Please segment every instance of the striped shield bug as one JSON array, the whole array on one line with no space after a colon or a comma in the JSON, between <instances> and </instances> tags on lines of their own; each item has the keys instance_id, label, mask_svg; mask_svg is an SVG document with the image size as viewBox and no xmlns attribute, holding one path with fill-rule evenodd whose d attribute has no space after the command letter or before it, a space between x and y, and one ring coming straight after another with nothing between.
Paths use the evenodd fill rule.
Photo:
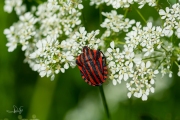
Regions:
<instances>
[{"instance_id":1,"label":"striped shield bug","mask_svg":"<svg viewBox=\"0 0 180 120\"><path fill-rule=\"evenodd\" d=\"M101 83L104 83L107 77L107 75L108 71L107 73L106 59L103 53L101 52L103 51L97 50L93 50L86 46L84 46L82 51L84 52L80 54L76 59L76 64L77 64L80 71L82 77L85 81L86 82L90 85L93 86L99 86L103 84Z\"/></svg>"}]
</instances>

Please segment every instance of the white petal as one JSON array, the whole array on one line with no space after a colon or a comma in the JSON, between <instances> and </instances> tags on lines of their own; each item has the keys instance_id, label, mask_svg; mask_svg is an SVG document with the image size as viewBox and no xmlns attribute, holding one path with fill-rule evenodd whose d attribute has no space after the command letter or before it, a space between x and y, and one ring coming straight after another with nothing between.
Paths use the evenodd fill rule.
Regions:
<instances>
[{"instance_id":1,"label":"white petal","mask_svg":"<svg viewBox=\"0 0 180 120\"><path fill-rule=\"evenodd\" d=\"M142 95L142 91L139 92L137 97L140 98Z\"/></svg>"},{"instance_id":2,"label":"white petal","mask_svg":"<svg viewBox=\"0 0 180 120\"><path fill-rule=\"evenodd\" d=\"M112 67L110 66L115 66L115 62L114 61L110 61L109 66Z\"/></svg>"},{"instance_id":3,"label":"white petal","mask_svg":"<svg viewBox=\"0 0 180 120\"><path fill-rule=\"evenodd\" d=\"M145 94L143 94L142 99L144 101L148 100L147 99L147 95Z\"/></svg>"},{"instance_id":4,"label":"white petal","mask_svg":"<svg viewBox=\"0 0 180 120\"><path fill-rule=\"evenodd\" d=\"M143 55L145 56L149 56L149 54L151 53L147 52Z\"/></svg>"},{"instance_id":5,"label":"white petal","mask_svg":"<svg viewBox=\"0 0 180 120\"><path fill-rule=\"evenodd\" d=\"M53 81L55 77L54 73L51 77L51 81Z\"/></svg>"},{"instance_id":6,"label":"white petal","mask_svg":"<svg viewBox=\"0 0 180 120\"><path fill-rule=\"evenodd\" d=\"M69 68L69 64L67 63L65 63L64 66L65 69L68 69Z\"/></svg>"},{"instance_id":7,"label":"white petal","mask_svg":"<svg viewBox=\"0 0 180 120\"><path fill-rule=\"evenodd\" d=\"M49 69L47 72L47 77L49 77L52 73L51 69L50 71Z\"/></svg>"},{"instance_id":8,"label":"white petal","mask_svg":"<svg viewBox=\"0 0 180 120\"><path fill-rule=\"evenodd\" d=\"M151 86L150 90L153 94L155 90L153 87L152 88Z\"/></svg>"},{"instance_id":9,"label":"white petal","mask_svg":"<svg viewBox=\"0 0 180 120\"><path fill-rule=\"evenodd\" d=\"M154 79L151 79L150 83L153 84L155 83Z\"/></svg>"},{"instance_id":10,"label":"white petal","mask_svg":"<svg viewBox=\"0 0 180 120\"><path fill-rule=\"evenodd\" d=\"M109 48L106 50L110 53L113 51L111 50L113 49Z\"/></svg>"},{"instance_id":11,"label":"white petal","mask_svg":"<svg viewBox=\"0 0 180 120\"><path fill-rule=\"evenodd\" d=\"M178 73L178 76L180 76L180 70Z\"/></svg>"},{"instance_id":12,"label":"white petal","mask_svg":"<svg viewBox=\"0 0 180 120\"><path fill-rule=\"evenodd\" d=\"M116 48L116 52L119 53L119 48Z\"/></svg>"},{"instance_id":13,"label":"white petal","mask_svg":"<svg viewBox=\"0 0 180 120\"><path fill-rule=\"evenodd\" d=\"M148 22L147 25L150 29L152 27L152 23L150 22Z\"/></svg>"},{"instance_id":14,"label":"white petal","mask_svg":"<svg viewBox=\"0 0 180 120\"><path fill-rule=\"evenodd\" d=\"M159 72L160 71L156 70L155 69L154 74L158 74Z\"/></svg>"},{"instance_id":15,"label":"white petal","mask_svg":"<svg viewBox=\"0 0 180 120\"><path fill-rule=\"evenodd\" d=\"M170 79L172 76L172 72L170 72L169 75Z\"/></svg>"},{"instance_id":16,"label":"white petal","mask_svg":"<svg viewBox=\"0 0 180 120\"><path fill-rule=\"evenodd\" d=\"M126 87L129 88L130 86L130 84L128 83L126 83Z\"/></svg>"},{"instance_id":17,"label":"white petal","mask_svg":"<svg viewBox=\"0 0 180 120\"><path fill-rule=\"evenodd\" d=\"M58 74L60 70L55 70L55 73Z\"/></svg>"},{"instance_id":18,"label":"white petal","mask_svg":"<svg viewBox=\"0 0 180 120\"><path fill-rule=\"evenodd\" d=\"M85 27L80 27L79 29L80 33L83 33L85 31Z\"/></svg>"},{"instance_id":19,"label":"white petal","mask_svg":"<svg viewBox=\"0 0 180 120\"><path fill-rule=\"evenodd\" d=\"M37 57L37 53L35 51L34 53L32 53L28 56L32 59L33 59Z\"/></svg>"},{"instance_id":20,"label":"white petal","mask_svg":"<svg viewBox=\"0 0 180 120\"><path fill-rule=\"evenodd\" d=\"M131 62L129 65L130 69L131 68L133 67L133 63Z\"/></svg>"},{"instance_id":21,"label":"white petal","mask_svg":"<svg viewBox=\"0 0 180 120\"><path fill-rule=\"evenodd\" d=\"M113 40L110 44L111 48L115 49L114 48L114 42Z\"/></svg>"},{"instance_id":22,"label":"white petal","mask_svg":"<svg viewBox=\"0 0 180 120\"><path fill-rule=\"evenodd\" d=\"M138 97L138 93L136 91L134 94L135 97Z\"/></svg>"},{"instance_id":23,"label":"white petal","mask_svg":"<svg viewBox=\"0 0 180 120\"><path fill-rule=\"evenodd\" d=\"M61 72L64 73L65 71L65 69L63 68L61 68Z\"/></svg>"},{"instance_id":24,"label":"white petal","mask_svg":"<svg viewBox=\"0 0 180 120\"><path fill-rule=\"evenodd\" d=\"M131 98L131 94L132 96L131 92L128 92L127 96L129 97L127 98Z\"/></svg>"},{"instance_id":25,"label":"white petal","mask_svg":"<svg viewBox=\"0 0 180 120\"><path fill-rule=\"evenodd\" d=\"M118 83L121 84L121 80L117 80Z\"/></svg>"},{"instance_id":26,"label":"white petal","mask_svg":"<svg viewBox=\"0 0 180 120\"><path fill-rule=\"evenodd\" d=\"M142 60L142 58L138 57L137 57L132 60L136 63L134 64L140 64Z\"/></svg>"},{"instance_id":27,"label":"white petal","mask_svg":"<svg viewBox=\"0 0 180 120\"><path fill-rule=\"evenodd\" d=\"M83 9L83 5L82 4L78 4L78 8L81 9Z\"/></svg>"},{"instance_id":28,"label":"white petal","mask_svg":"<svg viewBox=\"0 0 180 120\"><path fill-rule=\"evenodd\" d=\"M141 62L141 67L144 68L145 68L145 63L143 62Z\"/></svg>"},{"instance_id":29,"label":"white petal","mask_svg":"<svg viewBox=\"0 0 180 120\"><path fill-rule=\"evenodd\" d=\"M65 58L69 61L71 61L75 58L72 56L68 56Z\"/></svg>"},{"instance_id":30,"label":"white petal","mask_svg":"<svg viewBox=\"0 0 180 120\"><path fill-rule=\"evenodd\" d=\"M166 12L162 9L160 9L159 12L160 15L164 15L165 13Z\"/></svg>"},{"instance_id":31,"label":"white petal","mask_svg":"<svg viewBox=\"0 0 180 120\"><path fill-rule=\"evenodd\" d=\"M160 43L157 47L157 49L160 49L161 48L161 44Z\"/></svg>"},{"instance_id":32,"label":"white petal","mask_svg":"<svg viewBox=\"0 0 180 120\"><path fill-rule=\"evenodd\" d=\"M124 79L125 81L129 78L127 73L124 74Z\"/></svg>"},{"instance_id":33,"label":"white petal","mask_svg":"<svg viewBox=\"0 0 180 120\"><path fill-rule=\"evenodd\" d=\"M33 70L36 71L40 68L40 64L36 64L33 66Z\"/></svg>"},{"instance_id":34,"label":"white petal","mask_svg":"<svg viewBox=\"0 0 180 120\"><path fill-rule=\"evenodd\" d=\"M149 61L147 61L146 64L146 68L149 68L151 66L151 62Z\"/></svg>"},{"instance_id":35,"label":"white petal","mask_svg":"<svg viewBox=\"0 0 180 120\"><path fill-rule=\"evenodd\" d=\"M170 11L169 7L166 7L166 12L169 13L169 9Z\"/></svg>"},{"instance_id":36,"label":"white petal","mask_svg":"<svg viewBox=\"0 0 180 120\"><path fill-rule=\"evenodd\" d=\"M119 80L122 80L123 76L121 73L119 76Z\"/></svg>"},{"instance_id":37,"label":"white petal","mask_svg":"<svg viewBox=\"0 0 180 120\"><path fill-rule=\"evenodd\" d=\"M113 85L116 85L117 83L117 81L113 79L112 83L113 81Z\"/></svg>"},{"instance_id":38,"label":"white petal","mask_svg":"<svg viewBox=\"0 0 180 120\"><path fill-rule=\"evenodd\" d=\"M46 72L44 71L42 71L38 74L42 77L44 77L46 74Z\"/></svg>"}]
</instances>

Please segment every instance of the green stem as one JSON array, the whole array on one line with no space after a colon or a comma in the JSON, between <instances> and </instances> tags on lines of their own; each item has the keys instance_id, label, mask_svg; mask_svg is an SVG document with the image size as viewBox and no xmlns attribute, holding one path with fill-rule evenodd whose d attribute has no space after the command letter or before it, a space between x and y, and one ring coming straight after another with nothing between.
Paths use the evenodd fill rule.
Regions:
<instances>
[{"instance_id":1,"label":"green stem","mask_svg":"<svg viewBox=\"0 0 180 120\"><path fill-rule=\"evenodd\" d=\"M170 6L172 6L168 0L167 1Z\"/></svg>"},{"instance_id":2,"label":"green stem","mask_svg":"<svg viewBox=\"0 0 180 120\"><path fill-rule=\"evenodd\" d=\"M44 2L40 0L36 0L34 1L38 4L42 4Z\"/></svg>"},{"instance_id":3,"label":"green stem","mask_svg":"<svg viewBox=\"0 0 180 120\"><path fill-rule=\"evenodd\" d=\"M164 49L167 54L169 52L162 46L161 45L162 49Z\"/></svg>"},{"instance_id":4,"label":"green stem","mask_svg":"<svg viewBox=\"0 0 180 120\"><path fill-rule=\"evenodd\" d=\"M175 61L175 63L178 67L180 65Z\"/></svg>"},{"instance_id":5,"label":"green stem","mask_svg":"<svg viewBox=\"0 0 180 120\"><path fill-rule=\"evenodd\" d=\"M156 3L157 6L159 2L159 0L157 0Z\"/></svg>"},{"instance_id":6,"label":"green stem","mask_svg":"<svg viewBox=\"0 0 180 120\"><path fill-rule=\"evenodd\" d=\"M165 61L165 57L159 64L160 65L157 65L156 69L158 69L161 64Z\"/></svg>"},{"instance_id":7,"label":"green stem","mask_svg":"<svg viewBox=\"0 0 180 120\"><path fill-rule=\"evenodd\" d=\"M127 8L125 11L124 18L126 18L127 14L129 9Z\"/></svg>"},{"instance_id":8,"label":"green stem","mask_svg":"<svg viewBox=\"0 0 180 120\"><path fill-rule=\"evenodd\" d=\"M118 41L115 43L123 44L124 46L125 42Z\"/></svg>"},{"instance_id":9,"label":"green stem","mask_svg":"<svg viewBox=\"0 0 180 120\"><path fill-rule=\"evenodd\" d=\"M147 23L146 20L140 12L139 10L134 7L134 8L139 15L145 23Z\"/></svg>"},{"instance_id":10,"label":"green stem","mask_svg":"<svg viewBox=\"0 0 180 120\"><path fill-rule=\"evenodd\" d=\"M155 57L150 57L142 59L143 60L147 60L156 58L161 57L163 56L153 56Z\"/></svg>"},{"instance_id":11,"label":"green stem","mask_svg":"<svg viewBox=\"0 0 180 120\"><path fill-rule=\"evenodd\" d=\"M109 120L110 120L110 115L108 107L105 96L102 84L99 88L102 99L105 111L106 111L107 117Z\"/></svg>"}]
</instances>

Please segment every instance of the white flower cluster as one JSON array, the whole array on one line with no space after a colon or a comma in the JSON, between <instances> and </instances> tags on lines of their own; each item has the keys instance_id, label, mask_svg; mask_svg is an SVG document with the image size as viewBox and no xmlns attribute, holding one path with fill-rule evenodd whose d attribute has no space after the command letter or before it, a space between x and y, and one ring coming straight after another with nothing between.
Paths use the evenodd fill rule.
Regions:
<instances>
[{"instance_id":1,"label":"white flower cluster","mask_svg":"<svg viewBox=\"0 0 180 120\"><path fill-rule=\"evenodd\" d=\"M162 78L165 74L169 74L169 77L172 77L172 70L171 72L172 66L172 58L174 51L174 45L173 47L172 43L166 42L164 40L163 46L166 46L166 48L162 48L165 50L160 52L162 53L155 53L157 54L155 55L162 56L161 59L158 59L162 62L161 63L159 66L160 72L162 74ZM175 56L177 56L176 54Z\"/></svg>"},{"instance_id":2,"label":"white flower cluster","mask_svg":"<svg viewBox=\"0 0 180 120\"><path fill-rule=\"evenodd\" d=\"M4 35L5 33L8 40L8 43L5 45L8 47L8 51L10 52L14 51L15 48L16 50L17 44L21 44L22 45L22 49L23 51L26 50L29 45L29 40L33 38L32 37L36 35L36 30L35 25L37 21L37 17L36 19L30 12L28 12L18 18L20 19L17 23L13 23L15 24L9 28L11 29L5 29L4 31Z\"/></svg>"},{"instance_id":3,"label":"white flower cluster","mask_svg":"<svg viewBox=\"0 0 180 120\"><path fill-rule=\"evenodd\" d=\"M109 13L108 12L104 13L106 12L102 12L102 16L103 14L106 18L102 24L101 25L102 28L106 28L107 29L102 36L102 40L105 37L109 37L112 33L110 32L114 32L119 33L121 31L128 32L128 29L132 27L132 26L135 22L135 20L129 20L128 18L124 18L124 16L120 14L119 16L117 13L117 11L113 10Z\"/></svg>"},{"instance_id":4,"label":"white flower cluster","mask_svg":"<svg viewBox=\"0 0 180 120\"><path fill-rule=\"evenodd\" d=\"M172 39L174 32L178 39L179 37L180 39L180 3L175 3L177 4L172 5L170 9L170 7L166 7L165 10L161 9L159 11L160 16L161 14L161 19L163 19L164 20L163 29L162 33L163 31L164 36L171 37ZM178 67L179 67L178 63L176 63L180 61L180 55L179 53L180 43L179 46L175 47L172 43L167 43L167 42L163 44L167 47L165 48L163 48L167 51L162 53L165 55L166 55L166 59L163 60L163 64L162 64L159 66L161 71L162 76L163 76L168 73L170 78L171 76L172 78L172 70L171 72L172 64L172 56L173 56L178 59L175 59L176 62L175 62ZM180 76L180 70L179 68L178 76Z\"/></svg>"},{"instance_id":5,"label":"white flower cluster","mask_svg":"<svg viewBox=\"0 0 180 120\"><path fill-rule=\"evenodd\" d=\"M80 27L79 30L74 32L71 37L68 38L60 43L59 42L58 40L53 38L50 36L49 36L46 38L38 41L36 44L37 49L32 53L30 55L31 62L30 63L33 70L39 72L41 77L47 76L47 77L51 76L51 80L53 80L55 76L55 74L57 74L60 72L64 73L66 68L67 69L70 67L68 66L75 67L75 59L74 57L80 55L78 54L82 53L82 48L85 46L89 46L90 48L97 49L100 41L100 40L94 37L99 34L99 30L93 31L91 33L87 33L87 32L84 27ZM35 60L33 63L32 60Z\"/></svg>"},{"instance_id":6,"label":"white flower cluster","mask_svg":"<svg viewBox=\"0 0 180 120\"><path fill-rule=\"evenodd\" d=\"M148 96L150 92L153 93L154 93L154 86L153 86L155 82L155 80L154 79L156 74L158 74L158 70L155 70L151 68L151 62L149 61L145 62L141 62L140 64L136 64L133 75L132 80L128 83L126 85L129 91L127 95L128 95L129 98L133 95L138 98L142 98L142 100L147 100L147 96Z\"/></svg>"},{"instance_id":7,"label":"white flower cluster","mask_svg":"<svg viewBox=\"0 0 180 120\"><path fill-rule=\"evenodd\" d=\"M19 15L23 14L26 10L26 6L24 5L23 4L23 0L5 0L4 11L9 12L7 13L11 13L13 10L14 9L17 15Z\"/></svg>"},{"instance_id":8,"label":"white flower cluster","mask_svg":"<svg viewBox=\"0 0 180 120\"><path fill-rule=\"evenodd\" d=\"M139 48L137 47L142 47L143 56L145 56L145 57L150 55L152 55L150 54L154 52L154 49L160 49L161 47L162 42L161 42L160 38L164 36L163 31L162 33L162 28L158 26L156 27L153 26L151 22L147 23L147 26L146 26L142 28L141 24L139 23L141 22L137 22L136 24L129 33L128 32L126 38L125 36L126 43L128 46L128 48L133 49L133 50Z\"/></svg>"},{"instance_id":9,"label":"white flower cluster","mask_svg":"<svg viewBox=\"0 0 180 120\"><path fill-rule=\"evenodd\" d=\"M18 44L22 45L22 49L25 53L26 58L25 61L29 63L33 70L38 71L42 77L46 75L47 77L51 76L51 79L54 79L54 74L56 73L63 72L69 68L69 63L71 66L75 66L75 61L73 53L62 48L64 42L60 42L64 39L69 38L75 30L77 26L81 24L80 15L81 17L81 9L83 8L82 1L77 1L80 3L71 2L71 0L64 1L52 0L48 0L46 3L40 4L37 8L35 7L32 8L32 11L19 15L19 21L13 24L9 29L5 29L4 32L9 42L5 45L8 47L8 51L11 52L15 50ZM92 39L97 35L93 34ZM79 36L84 37L80 33ZM17 6L12 6L16 9ZM7 3L5 6L8 6L8 1ZM96 31L95 34L99 34ZM83 34L86 35L91 35L89 34ZM94 45L93 43L90 45ZM72 39L75 41L77 40Z\"/></svg>"},{"instance_id":10,"label":"white flower cluster","mask_svg":"<svg viewBox=\"0 0 180 120\"><path fill-rule=\"evenodd\" d=\"M90 5L96 5L96 7L98 7L102 4L105 3L108 5L106 6L112 5L112 7L116 9L121 8L126 8L130 7L131 4L138 3L139 4L139 8L142 8L145 4L149 4L147 5L154 7L152 6L156 6L156 0L91 0Z\"/></svg>"},{"instance_id":11,"label":"white flower cluster","mask_svg":"<svg viewBox=\"0 0 180 120\"><path fill-rule=\"evenodd\" d=\"M137 21L136 26L132 27L132 31L131 31L126 34L124 48L121 53L118 47L117 49L112 41L110 45L112 47L107 49L107 54L108 67L110 71L110 75L109 77L112 81L115 86L117 83L121 83L122 80L126 81L129 79L131 80L127 83L127 87L129 91L128 93L128 97L134 96L140 98L141 96L142 100L147 100L147 96L148 96L150 92L154 93L154 88L153 86L155 82L154 77L155 79L155 75L159 73L159 70L161 70L162 75L169 73L170 78L172 72L170 71L171 65L170 60L173 52L172 45L165 44L165 42L162 46L162 40L161 40L164 36L163 32L162 34L163 29L162 28L158 26L156 27L152 26L152 23L147 23L147 26L143 27L142 28L141 24ZM163 49L163 45L168 47ZM156 60L160 61L161 62L156 62Z\"/></svg>"},{"instance_id":12,"label":"white flower cluster","mask_svg":"<svg viewBox=\"0 0 180 120\"><path fill-rule=\"evenodd\" d=\"M161 9L159 11L160 16L161 14L161 19L164 19L164 28L163 30L165 35L169 37L171 37L172 36L174 32L173 32L174 30L176 35L179 39L180 37L180 3L177 3L173 5L172 8L166 7L166 9L165 10Z\"/></svg>"},{"instance_id":13,"label":"white flower cluster","mask_svg":"<svg viewBox=\"0 0 180 120\"><path fill-rule=\"evenodd\" d=\"M127 48L122 52L119 51L119 48L114 49L114 42L111 42L111 48L108 48L107 59L109 63L108 62L108 67L110 71L111 75L109 77L112 81L115 86L117 83L121 83L122 80L127 81L128 79L132 79L128 82L127 83L127 89L129 90L128 95L129 99L133 94L135 97L142 98L142 100L147 100L147 96L148 96L150 92L154 93L154 88L153 86L155 82L154 77L155 79L155 76L158 72L158 70L153 70L151 67L151 63L150 61L144 62L140 57L134 56L136 55L132 52L132 48L131 50L127 50Z\"/></svg>"},{"instance_id":14,"label":"white flower cluster","mask_svg":"<svg viewBox=\"0 0 180 120\"><path fill-rule=\"evenodd\" d=\"M68 39L62 41L63 48L67 51L71 51L72 52L74 56L78 56L81 52L82 54L82 50L84 46L88 46L89 47L92 49L96 49L97 50L101 41L99 40L101 39L95 37L99 34L99 30L93 31L89 32L91 33L87 33L86 29L85 31L85 27L80 27L78 31L75 31L74 35L73 33L71 38L70 36Z\"/></svg>"}]
</instances>

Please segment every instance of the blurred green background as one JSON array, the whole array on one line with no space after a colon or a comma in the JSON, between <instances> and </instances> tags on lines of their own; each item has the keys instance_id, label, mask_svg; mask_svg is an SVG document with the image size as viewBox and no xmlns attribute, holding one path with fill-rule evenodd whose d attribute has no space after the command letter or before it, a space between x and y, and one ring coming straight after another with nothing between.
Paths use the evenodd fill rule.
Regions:
<instances>
[{"instance_id":1,"label":"blurred green background","mask_svg":"<svg viewBox=\"0 0 180 120\"><path fill-rule=\"evenodd\" d=\"M7 52L6 44L7 40L3 34L3 30L10 27L13 23L17 21L17 17L14 13L8 14L3 11L4 1L0 1L0 120L17 120L24 119L28 120L32 119L47 120L107 120L103 106L98 87L92 87L86 84L81 78L78 68L69 69L63 74L59 74L53 82L48 78L40 78L38 73L32 71L28 64L23 62L24 58L24 54L19 47L12 53ZM127 92L124 81L121 85L114 86L110 83L104 85L104 89L111 115L112 120L180 120L180 79L177 75L177 68L173 68L173 78L169 79L166 77L162 78L161 76L157 77L156 89L155 93L150 95L147 101L143 101L139 99L132 98L128 100L127 96ZM98 13L100 11L93 6L89 7L89 2L85 0L83 3L85 6L84 12L88 31L94 30L99 26L98 19L99 18ZM147 6L145 6L141 11L147 20L149 16L153 15L153 19L156 20L158 15L155 9ZM8 113L7 110L14 110L13 105L18 107L22 106L23 111L20 116L19 113ZM129 18L141 21L141 20L137 13L132 10L128 15ZM160 0L160 3L163 8L168 5L167 1ZM106 11L110 11L111 7L102 9ZM125 13L121 10L118 10L119 13ZM26 3L32 4L30 0ZM175 1L169 1L173 3Z\"/></svg>"}]
</instances>

